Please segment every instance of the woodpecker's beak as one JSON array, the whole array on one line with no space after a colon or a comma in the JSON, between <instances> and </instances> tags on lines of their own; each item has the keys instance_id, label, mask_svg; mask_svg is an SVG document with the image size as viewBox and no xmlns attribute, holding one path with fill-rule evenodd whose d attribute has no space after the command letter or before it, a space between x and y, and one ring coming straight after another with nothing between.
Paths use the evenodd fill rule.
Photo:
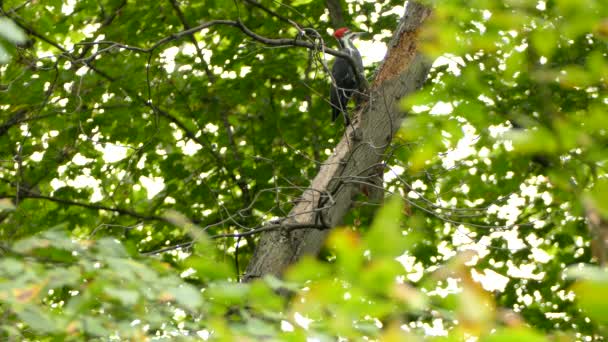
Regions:
<instances>
[{"instance_id":1,"label":"woodpecker's beak","mask_svg":"<svg viewBox=\"0 0 608 342\"><path fill-rule=\"evenodd\" d=\"M353 39L359 39L360 37L369 34L366 32L353 32L352 35Z\"/></svg>"}]
</instances>

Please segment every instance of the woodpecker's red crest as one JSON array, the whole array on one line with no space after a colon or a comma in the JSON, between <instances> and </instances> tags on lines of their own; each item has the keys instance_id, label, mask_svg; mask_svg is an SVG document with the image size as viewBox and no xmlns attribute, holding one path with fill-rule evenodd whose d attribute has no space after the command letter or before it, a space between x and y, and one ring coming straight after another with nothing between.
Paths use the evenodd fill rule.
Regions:
<instances>
[{"instance_id":1,"label":"woodpecker's red crest","mask_svg":"<svg viewBox=\"0 0 608 342\"><path fill-rule=\"evenodd\" d=\"M350 31L349 28L345 27L343 27L338 29L333 33L334 37L339 39L343 37L346 33Z\"/></svg>"}]
</instances>

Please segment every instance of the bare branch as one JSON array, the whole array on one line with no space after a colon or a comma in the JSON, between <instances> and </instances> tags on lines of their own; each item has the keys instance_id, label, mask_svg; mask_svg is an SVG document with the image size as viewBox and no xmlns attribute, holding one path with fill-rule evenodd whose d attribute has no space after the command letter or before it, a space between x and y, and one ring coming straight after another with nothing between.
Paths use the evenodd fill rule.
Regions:
<instances>
[{"instance_id":1,"label":"bare branch","mask_svg":"<svg viewBox=\"0 0 608 342\"><path fill-rule=\"evenodd\" d=\"M121 208L115 208L96 204L79 202L55 197L28 192L25 195L22 190L20 194L21 200L26 199L34 199L45 200L65 205L76 206L94 210L107 211L140 219L146 221L154 221L169 222L167 219L161 216L152 215L148 215L130 210ZM17 195L0 194L0 198L5 198L16 199Z\"/></svg>"},{"instance_id":2,"label":"bare branch","mask_svg":"<svg viewBox=\"0 0 608 342\"><path fill-rule=\"evenodd\" d=\"M215 83L215 76L204 59L202 52L193 33L188 36L195 47L197 55L200 60L200 64L202 65L205 72L210 82ZM183 26L187 30L191 28L191 27L187 21L176 0L169 0Z\"/></svg>"},{"instance_id":3,"label":"bare branch","mask_svg":"<svg viewBox=\"0 0 608 342\"><path fill-rule=\"evenodd\" d=\"M348 60L355 69L357 69L357 65L351 56L343 52L315 44L309 41L304 40L299 37L289 38L269 38L259 35L251 30L240 21L228 20L212 20L197 26L184 30L161 39L148 48L144 48L110 41L82 42L74 45L107 45L133 51L144 53L150 53L161 46L173 41L176 41L182 38L193 34L204 29L214 26L231 26L239 29L246 35L256 41L269 46L280 47L301 47L316 51L322 51L328 54ZM66 50L58 46L65 52Z\"/></svg>"},{"instance_id":4,"label":"bare branch","mask_svg":"<svg viewBox=\"0 0 608 342\"><path fill-rule=\"evenodd\" d=\"M292 25L300 30L301 30L301 26L291 19L282 15L275 11L263 5L257 1L255 0L242 0L245 2L253 6L258 8L274 17L291 25Z\"/></svg>"},{"instance_id":5,"label":"bare branch","mask_svg":"<svg viewBox=\"0 0 608 342\"><path fill-rule=\"evenodd\" d=\"M240 238L255 235L264 232L280 230L285 231L292 231L304 229L309 229L324 230L329 228L329 227L317 224L295 224L280 223L276 224L269 224L257 227L249 231L238 233L221 234L210 236L211 239L232 238ZM154 255L178 249L190 247L197 242L193 240L188 242L178 244L157 250L140 253L143 255Z\"/></svg>"}]
</instances>

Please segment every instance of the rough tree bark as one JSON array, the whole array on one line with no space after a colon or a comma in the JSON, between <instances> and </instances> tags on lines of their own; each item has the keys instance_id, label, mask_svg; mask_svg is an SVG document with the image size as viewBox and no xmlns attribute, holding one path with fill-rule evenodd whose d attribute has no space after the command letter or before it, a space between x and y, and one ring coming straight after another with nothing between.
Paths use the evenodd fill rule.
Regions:
<instances>
[{"instance_id":1,"label":"rough tree bark","mask_svg":"<svg viewBox=\"0 0 608 342\"><path fill-rule=\"evenodd\" d=\"M330 18L332 25L332 27L336 29L345 26L345 21L340 0L326 0L326 6L328 10Z\"/></svg>"},{"instance_id":2,"label":"rough tree bark","mask_svg":"<svg viewBox=\"0 0 608 342\"><path fill-rule=\"evenodd\" d=\"M602 215L602 214L591 200L584 200L583 202L585 209L585 215L587 219L588 228L589 228L592 240L591 241L591 254L600 266L606 266L608 259L608 219Z\"/></svg>"},{"instance_id":3,"label":"rough tree bark","mask_svg":"<svg viewBox=\"0 0 608 342\"><path fill-rule=\"evenodd\" d=\"M334 154L323 164L309 189L305 191L284 222L289 223L322 223L331 228L339 225L350 208L354 197L360 190L361 182L377 175L378 167L382 165L385 150L398 130L403 116L398 107L401 98L421 87L426 79L431 63L417 51L417 38L419 30L431 13L430 9L413 1L409 1L404 15L401 19L391 41L386 58L376 73L370 89L369 100L362 104L350 127L336 147ZM321 248L329 230L310 229L292 230L287 229L263 233L243 277L245 281L268 275L280 275L286 267L306 254L317 254Z\"/></svg>"}]
</instances>

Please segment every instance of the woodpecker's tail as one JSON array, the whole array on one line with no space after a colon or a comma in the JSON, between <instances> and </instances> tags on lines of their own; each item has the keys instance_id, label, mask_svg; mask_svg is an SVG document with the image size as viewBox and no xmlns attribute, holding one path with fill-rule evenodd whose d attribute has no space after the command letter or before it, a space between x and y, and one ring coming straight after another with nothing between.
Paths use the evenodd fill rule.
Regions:
<instances>
[{"instance_id":1,"label":"woodpecker's tail","mask_svg":"<svg viewBox=\"0 0 608 342\"><path fill-rule=\"evenodd\" d=\"M339 115L340 111L339 107L341 102L340 99L340 95L338 89L332 84L330 88L330 102L332 109L332 122L336 122L335 121Z\"/></svg>"},{"instance_id":2,"label":"woodpecker's tail","mask_svg":"<svg viewBox=\"0 0 608 342\"><path fill-rule=\"evenodd\" d=\"M348 114L346 110L340 110L336 108L332 107L332 122L335 122L338 117L339 117L341 113L344 119L345 123L346 126L350 125L350 119Z\"/></svg>"},{"instance_id":3,"label":"woodpecker's tail","mask_svg":"<svg viewBox=\"0 0 608 342\"><path fill-rule=\"evenodd\" d=\"M332 106L332 122L335 122L339 115L340 115L340 111L339 109Z\"/></svg>"},{"instance_id":4,"label":"woodpecker's tail","mask_svg":"<svg viewBox=\"0 0 608 342\"><path fill-rule=\"evenodd\" d=\"M345 121L345 125L350 125L350 120L347 113L346 109L350 94L346 94L345 90L340 90L332 85L331 89L330 98L330 102L332 106L332 123L339 117L341 113Z\"/></svg>"}]
</instances>

